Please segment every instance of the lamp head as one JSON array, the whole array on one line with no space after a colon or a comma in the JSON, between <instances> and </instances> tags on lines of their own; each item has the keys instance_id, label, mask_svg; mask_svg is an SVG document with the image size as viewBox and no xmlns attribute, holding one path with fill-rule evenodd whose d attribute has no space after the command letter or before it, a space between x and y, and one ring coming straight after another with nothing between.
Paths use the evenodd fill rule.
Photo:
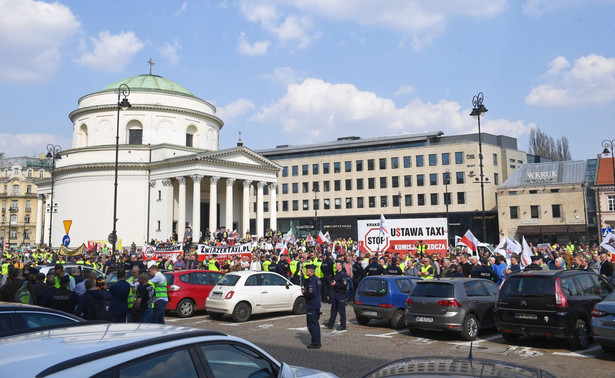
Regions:
<instances>
[{"instance_id":1,"label":"lamp head","mask_svg":"<svg viewBox=\"0 0 615 378\"><path fill-rule=\"evenodd\" d=\"M126 97L124 97L119 105L124 110L131 107L131 105L129 101L128 101Z\"/></svg>"},{"instance_id":2,"label":"lamp head","mask_svg":"<svg viewBox=\"0 0 615 378\"><path fill-rule=\"evenodd\" d=\"M605 154L605 156L610 154L610 149L609 151L608 147L605 147L602 153L604 156Z\"/></svg>"}]
</instances>

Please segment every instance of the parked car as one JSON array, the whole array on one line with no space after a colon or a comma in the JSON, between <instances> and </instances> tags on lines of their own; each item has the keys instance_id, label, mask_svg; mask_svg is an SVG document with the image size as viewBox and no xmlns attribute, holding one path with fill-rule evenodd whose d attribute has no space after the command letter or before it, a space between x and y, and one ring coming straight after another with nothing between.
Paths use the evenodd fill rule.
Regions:
<instances>
[{"instance_id":1,"label":"parked car","mask_svg":"<svg viewBox=\"0 0 615 378\"><path fill-rule=\"evenodd\" d=\"M608 281L593 272L574 270L560 270L556 271L533 271L516 273L508 277L503 283L499 291L496 306L496 322L498 330L506 341L515 342L523 335L548 337L568 339L571 347L575 349L583 349L588 346L591 334L590 326L594 305L609 295L614 289Z\"/></svg>"},{"instance_id":2,"label":"parked car","mask_svg":"<svg viewBox=\"0 0 615 378\"><path fill-rule=\"evenodd\" d=\"M0 302L0 337L29 330L37 329L62 324L68 324L86 321L79 317L60 311L39 306L17 303Z\"/></svg>"},{"instance_id":3,"label":"parked car","mask_svg":"<svg viewBox=\"0 0 615 378\"><path fill-rule=\"evenodd\" d=\"M156 376L161 377L286 377L305 376L334 377L334 375L306 368L292 367L280 362L257 346L243 339L213 331L165 325L128 323L124 324L100 324L80 323L84 325L58 328L12 337L0 338L0 371L7 377L126 377Z\"/></svg>"},{"instance_id":4,"label":"parked car","mask_svg":"<svg viewBox=\"0 0 615 378\"><path fill-rule=\"evenodd\" d=\"M405 321L408 328L411 332L418 330L447 330L459 332L463 340L470 341L475 340L481 328L494 327L494 307L499 287L493 282L479 278L446 278L438 280L429 280L417 281L406 301Z\"/></svg>"},{"instance_id":5,"label":"parked car","mask_svg":"<svg viewBox=\"0 0 615 378\"><path fill-rule=\"evenodd\" d=\"M196 311L205 309L206 300L210 292L218 281L224 274L218 271L196 270L180 270L176 271L168 271L163 273L166 278L169 298L169 302L166 308L167 310L176 312L178 317L184 318L193 316Z\"/></svg>"},{"instance_id":6,"label":"parked car","mask_svg":"<svg viewBox=\"0 0 615 378\"><path fill-rule=\"evenodd\" d=\"M390 326L395 329L400 329L404 327L404 313L405 303L409 293L417 281L422 278L406 276L386 275L380 276L368 276L363 278L359 284L355 295L354 306L354 310L357 322L362 325L367 325L371 319L386 320L390 322Z\"/></svg>"},{"instance_id":7,"label":"parked car","mask_svg":"<svg viewBox=\"0 0 615 378\"><path fill-rule=\"evenodd\" d=\"M63 264L64 270L66 273L72 274L73 269L78 269L81 276L83 276L83 272L87 270L91 272L98 285L101 286L105 284L107 280L107 275L101 271L94 268L88 265L82 264ZM47 275L54 273L55 264L44 265L36 266L40 273Z\"/></svg>"},{"instance_id":8,"label":"parked car","mask_svg":"<svg viewBox=\"0 0 615 378\"><path fill-rule=\"evenodd\" d=\"M591 322L593 337L595 342L601 345L602 349L608 352L615 353L615 292L613 292L602 301L596 304L592 312L592 324Z\"/></svg>"},{"instance_id":9,"label":"parked car","mask_svg":"<svg viewBox=\"0 0 615 378\"><path fill-rule=\"evenodd\" d=\"M231 315L235 322L246 322L252 314L286 311L291 311L295 314L305 314L306 302L301 292L301 287L292 283L281 275L272 272L258 271L241 271L226 273L211 291L205 304L208 314L215 319L220 319L225 315Z\"/></svg>"}]
</instances>

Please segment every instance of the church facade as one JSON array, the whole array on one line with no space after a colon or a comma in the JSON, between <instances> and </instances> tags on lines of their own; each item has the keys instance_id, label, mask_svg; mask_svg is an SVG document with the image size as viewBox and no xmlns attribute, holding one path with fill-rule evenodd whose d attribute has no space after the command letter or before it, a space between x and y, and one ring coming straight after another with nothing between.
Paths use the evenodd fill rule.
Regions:
<instances>
[{"instance_id":1,"label":"church facade","mask_svg":"<svg viewBox=\"0 0 615 378\"><path fill-rule=\"evenodd\" d=\"M58 248L65 235L64 220L73 221L69 230L70 248L88 241L105 241L113 228L113 219L116 143L118 135L117 224L118 246L142 243L153 239L167 240L175 231L180 239L192 233L195 243L205 231L223 227L230 231L236 230L243 235L249 231L254 235L264 236L264 203L272 204L268 210L270 228L277 229L275 202L279 165L245 147L240 140L235 148L219 150L219 137L223 124L213 105L195 96L183 86L157 75L145 74L117 81L97 92L79 98L79 107L68 115L73 125L72 148L61 152L61 159L56 161L53 203L57 204L52 227L52 247ZM39 185L40 202L50 202L51 185L51 181ZM50 217L47 212L41 242L48 239ZM250 230L250 207L256 208L254 230ZM122 110L119 104L125 97L131 106ZM120 86L129 88L130 92L120 93Z\"/></svg>"}]
</instances>

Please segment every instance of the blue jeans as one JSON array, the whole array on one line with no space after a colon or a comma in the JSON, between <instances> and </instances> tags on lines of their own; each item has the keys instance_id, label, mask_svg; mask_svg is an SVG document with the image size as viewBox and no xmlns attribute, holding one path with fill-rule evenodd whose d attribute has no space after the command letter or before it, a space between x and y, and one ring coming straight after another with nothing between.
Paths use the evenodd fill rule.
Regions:
<instances>
[{"instance_id":1,"label":"blue jeans","mask_svg":"<svg viewBox=\"0 0 615 378\"><path fill-rule=\"evenodd\" d=\"M162 300L158 300L154 302L154 306L153 311L151 323L165 324L164 318L166 306L167 306L168 302Z\"/></svg>"}]
</instances>

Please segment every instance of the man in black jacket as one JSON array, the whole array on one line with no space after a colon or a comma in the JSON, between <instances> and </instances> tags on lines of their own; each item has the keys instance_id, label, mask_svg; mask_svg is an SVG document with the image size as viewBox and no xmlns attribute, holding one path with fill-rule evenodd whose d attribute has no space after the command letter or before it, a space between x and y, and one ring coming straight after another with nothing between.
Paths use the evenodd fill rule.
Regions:
<instances>
[{"instance_id":1,"label":"man in black jacket","mask_svg":"<svg viewBox=\"0 0 615 378\"><path fill-rule=\"evenodd\" d=\"M323 275L322 286L322 301L325 303L332 303L331 286L331 282L333 281L334 271L333 273L334 262L330 257L330 253L327 252L324 254L324 258L321 264L320 268Z\"/></svg>"},{"instance_id":2,"label":"man in black jacket","mask_svg":"<svg viewBox=\"0 0 615 378\"><path fill-rule=\"evenodd\" d=\"M601 252L599 257L601 262L599 268L599 274L609 280L613 274L613 266L611 262L610 263L608 255L605 251Z\"/></svg>"}]
</instances>

